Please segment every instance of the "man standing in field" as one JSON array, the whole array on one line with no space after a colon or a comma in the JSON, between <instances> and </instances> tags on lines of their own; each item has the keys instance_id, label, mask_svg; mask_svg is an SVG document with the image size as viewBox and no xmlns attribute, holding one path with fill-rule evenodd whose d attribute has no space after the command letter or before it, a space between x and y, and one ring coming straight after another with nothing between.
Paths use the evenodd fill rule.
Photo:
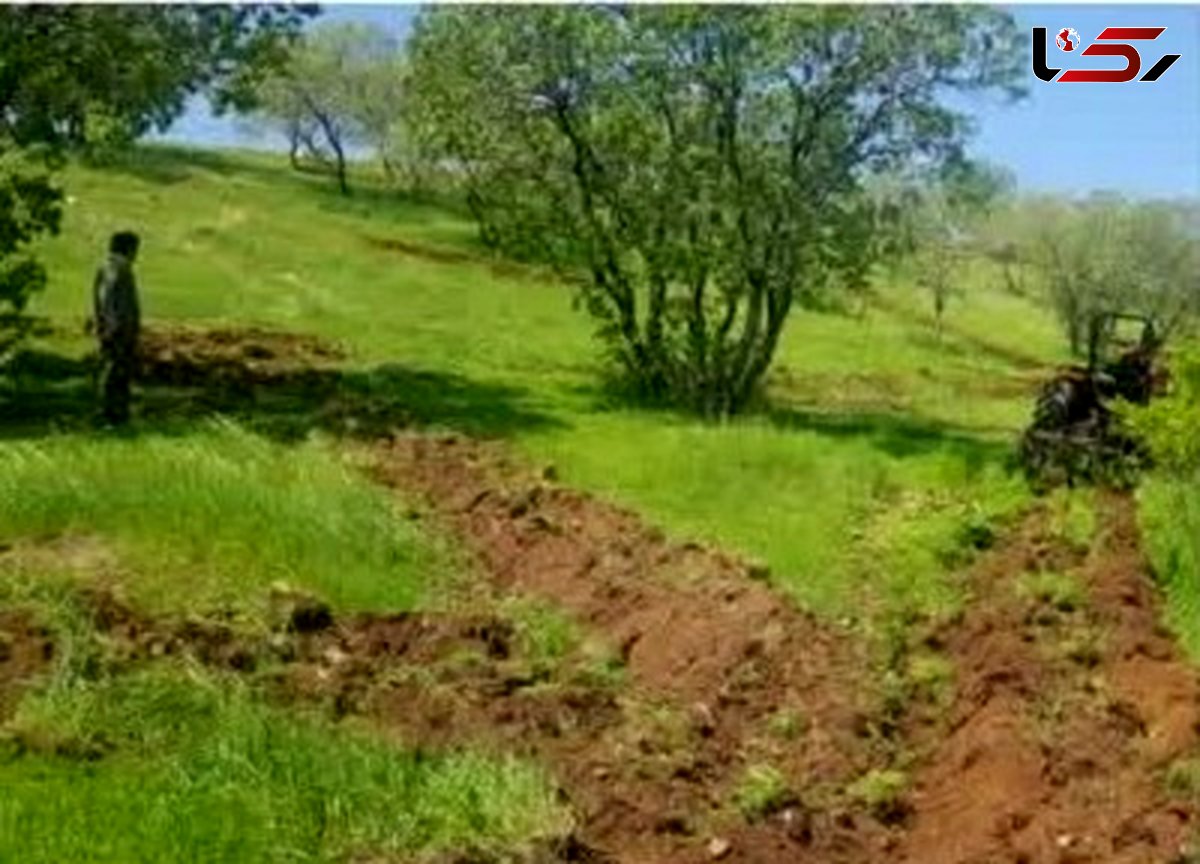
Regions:
<instances>
[{"instance_id":1,"label":"man standing in field","mask_svg":"<svg viewBox=\"0 0 1200 864\"><path fill-rule=\"evenodd\" d=\"M140 312L133 266L140 244L139 236L131 232L119 232L110 239L108 260L97 271L94 282L94 321L100 346L103 413L107 422L118 426L127 423L130 416L131 387L137 361L140 320Z\"/></svg>"}]
</instances>

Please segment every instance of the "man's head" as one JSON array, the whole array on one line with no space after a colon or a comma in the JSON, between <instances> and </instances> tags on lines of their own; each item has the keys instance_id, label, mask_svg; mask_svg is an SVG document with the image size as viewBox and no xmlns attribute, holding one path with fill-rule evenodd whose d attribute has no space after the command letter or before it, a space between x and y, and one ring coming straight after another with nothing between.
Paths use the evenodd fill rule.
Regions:
<instances>
[{"instance_id":1,"label":"man's head","mask_svg":"<svg viewBox=\"0 0 1200 864\"><path fill-rule=\"evenodd\" d=\"M132 261L136 258L140 244L140 239L136 233L128 231L122 231L111 236L109 247L110 253L122 256Z\"/></svg>"}]
</instances>

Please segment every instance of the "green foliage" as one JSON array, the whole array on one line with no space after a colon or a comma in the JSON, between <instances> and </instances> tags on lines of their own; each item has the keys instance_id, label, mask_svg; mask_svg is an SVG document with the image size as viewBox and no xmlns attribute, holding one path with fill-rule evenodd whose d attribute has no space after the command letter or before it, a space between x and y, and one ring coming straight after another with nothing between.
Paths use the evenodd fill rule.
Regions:
<instances>
[{"instance_id":1,"label":"green foliage","mask_svg":"<svg viewBox=\"0 0 1200 864\"><path fill-rule=\"evenodd\" d=\"M871 210L860 194L861 176L922 160L935 166L958 155L966 127L964 119L939 101L945 92L1005 87L1017 79L1020 57L1009 16L983 7L573 7L511 9L438 8L421 17L412 40L412 127L434 159L456 164L484 240L514 255L546 259L574 274L606 348L641 394L676 401L711 416L744 409L773 359L794 301L820 302L832 284L861 284L873 257Z\"/></svg>"},{"instance_id":2,"label":"green foliage","mask_svg":"<svg viewBox=\"0 0 1200 864\"><path fill-rule=\"evenodd\" d=\"M795 308L781 344L769 395L781 410L718 424L613 404L596 386L594 365L579 360L589 351L586 321L573 313L559 286L537 270L492 266L474 241L471 223L450 212L365 190L347 202L309 177L293 174L280 156L196 154L156 147L138 153L137 174L69 167L65 180L96 217L75 219L45 249L57 264L33 310L76 332L83 313L78 285L86 284L110 224L151 225L139 269L152 319L255 324L316 334L347 346L356 365L386 381L395 371L403 385L386 391L390 403L423 423L503 437L537 464L555 463L564 482L633 509L678 538L698 538L767 562L772 585L821 616L860 619L893 602L930 611L951 608L957 592L946 568L961 566L965 523L993 520L1029 501L1024 482L1001 469L1013 436L1029 414L1027 361L1052 363L1060 346L1052 319L1028 301L993 289L983 278L949 310L943 343L937 346L914 313L926 300L902 285L883 284L878 291L893 307L869 306L861 318ZM39 403L45 415L7 421L4 434L28 434L61 420L55 391ZM396 238L410 251L381 248L365 238ZM91 348L82 338L65 344L72 351ZM79 397L90 408L90 389Z\"/></svg>"},{"instance_id":3,"label":"green foliage","mask_svg":"<svg viewBox=\"0 0 1200 864\"><path fill-rule=\"evenodd\" d=\"M1120 414L1123 424L1150 448L1155 464L1167 472L1184 475L1200 471L1200 349L1191 345L1171 356L1170 391L1164 398L1156 399L1144 406L1121 405Z\"/></svg>"},{"instance_id":4,"label":"green foliage","mask_svg":"<svg viewBox=\"0 0 1200 864\"><path fill-rule=\"evenodd\" d=\"M522 645L521 656L528 658L536 670L551 668L575 648L581 642L581 635L574 621L559 609L532 599L521 597L512 597L505 600L501 607L501 611L505 618L512 621Z\"/></svg>"},{"instance_id":5,"label":"green foliage","mask_svg":"<svg viewBox=\"0 0 1200 864\"><path fill-rule=\"evenodd\" d=\"M903 811L903 798L909 786L909 777L905 772L894 769L873 769L854 782L847 790L851 798L858 801L882 819L891 819Z\"/></svg>"},{"instance_id":6,"label":"green foliage","mask_svg":"<svg viewBox=\"0 0 1200 864\"><path fill-rule=\"evenodd\" d=\"M754 822L767 817L792 803L795 797L782 773L771 765L753 765L748 767L734 792L734 804L747 821Z\"/></svg>"},{"instance_id":7,"label":"green foliage","mask_svg":"<svg viewBox=\"0 0 1200 864\"><path fill-rule=\"evenodd\" d=\"M31 253L31 245L40 235L58 233L61 213L61 193L50 176L49 169L53 163L45 151L16 149L0 133L0 361L4 360L27 330L28 322L22 315L31 296L43 289L46 283L45 269Z\"/></svg>"},{"instance_id":8,"label":"green foliage","mask_svg":"<svg viewBox=\"0 0 1200 864\"><path fill-rule=\"evenodd\" d=\"M877 232L896 245L897 261L907 264L917 286L928 293L932 302L937 335L941 338L946 308L951 298L961 293L966 269L977 256L982 226L1002 195L1011 190L1013 180L999 170L985 165L956 160L934 177L925 169L910 177L885 176L870 186L867 192L881 212Z\"/></svg>"},{"instance_id":9,"label":"green foliage","mask_svg":"<svg viewBox=\"0 0 1200 864\"><path fill-rule=\"evenodd\" d=\"M1191 756L1178 759L1172 762L1168 767L1164 777L1164 784L1169 794L1177 798L1192 802L1200 802L1200 757Z\"/></svg>"},{"instance_id":10,"label":"green foliage","mask_svg":"<svg viewBox=\"0 0 1200 864\"><path fill-rule=\"evenodd\" d=\"M396 130L400 114L404 69L397 42L383 30L362 24L343 23L320 26L309 32L292 48L287 61L262 81L257 90L257 113L282 128L288 138L293 164L298 167L301 153L335 171L342 193L347 192L347 145L358 142L368 143L376 150L389 174L395 171L396 151L403 139Z\"/></svg>"},{"instance_id":11,"label":"green foliage","mask_svg":"<svg viewBox=\"0 0 1200 864\"><path fill-rule=\"evenodd\" d=\"M906 678L908 685L914 694L938 706L948 706L953 696L954 663L941 654L926 652L914 655L909 660Z\"/></svg>"},{"instance_id":12,"label":"green foliage","mask_svg":"<svg viewBox=\"0 0 1200 864\"><path fill-rule=\"evenodd\" d=\"M7 131L22 145L40 142L110 146L116 141L131 141L153 128L164 129L182 113L187 97L204 89L218 106L247 104L251 82L279 59L283 48L313 7L274 5L136 5L99 6L74 5L6 6L0 9L0 110Z\"/></svg>"},{"instance_id":13,"label":"green foliage","mask_svg":"<svg viewBox=\"0 0 1200 864\"><path fill-rule=\"evenodd\" d=\"M264 707L236 682L220 681L197 669L164 667L70 686L27 698L10 727L8 745L0 744L0 783L6 792L0 812L0 859L27 862L228 861L329 862L464 849L496 850L567 831L570 823L541 772L513 760L494 761L471 753L436 755L400 751L360 733ZM101 760L82 764L76 755L103 753Z\"/></svg>"},{"instance_id":14,"label":"green foliage","mask_svg":"<svg viewBox=\"0 0 1200 864\"><path fill-rule=\"evenodd\" d=\"M1149 447L1156 469L1139 487L1139 516L1150 559L1167 599L1167 618L1191 656L1200 658L1200 494L1197 483L1200 472L1200 354L1193 345L1172 357L1171 389L1168 395L1145 406L1122 406L1121 421Z\"/></svg>"},{"instance_id":15,"label":"green foliage","mask_svg":"<svg viewBox=\"0 0 1200 864\"><path fill-rule=\"evenodd\" d=\"M1049 530L1052 536L1062 539L1078 549L1085 550L1089 548L1096 534L1098 522L1094 490L1088 487L1078 488L1058 487L1047 496L1047 506L1049 513Z\"/></svg>"},{"instance_id":16,"label":"green foliage","mask_svg":"<svg viewBox=\"0 0 1200 864\"><path fill-rule=\"evenodd\" d=\"M112 546L122 566L122 580L136 601L158 611L201 611L218 606L263 614L269 585L277 579L316 592L340 609L410 609L448 568L435 545L397 515L387 493L369 486L315 445L286 451L222 423L185 437L145 436L135 439L79 436L0 446L0 540L32 536L91 535Z\"/></svg>"},{"instance_id":17,"label":"green foliage","mask_svg":"<svg viewBox=\"0 0 1200 864\"><path fill-rule=\"evenodd\" d=\"M1200 497L1194 472L1177 477L1166 473L1151 475L1138 489L1139 517L1149 556L1156 576L1166 597L1166 618L1192 659L1200 659Z\"/></svg>"},{"instance_id":18,"label":"green foliage","mask_svg":"<svg viewBox=\"0 0 1200 864\"><path fill-rule=\"evenodd\" d=\"M1078 579L1070 575L1051 571L1039 571L1021 574L1017 581L1017 590L1019 595L1028 599L1051 606L1060 611L1069 612L1082 608L1086 602L1086 591Z\"/></svg>"},{"instance_id":19,"label":"green foliage","mask_svg":"<svg viewBox=\"0 0 1200 864\"><path fill-rule=\"evenodd\" d=\"M1186 224L1183 209L1167 204L1126 202L1118 198L1095 197L1077 205L1047 200L1030 207L1027 216L1039 227L1028 254L1042 272L1050 298L1075 354L1084 354L1098 334L1093 332L1097 314L1108 311L1138 313L1156 320L1160 337L1165 338L1187 324L1200 309L1200 242Z\"/></svg>"}]
</instances>

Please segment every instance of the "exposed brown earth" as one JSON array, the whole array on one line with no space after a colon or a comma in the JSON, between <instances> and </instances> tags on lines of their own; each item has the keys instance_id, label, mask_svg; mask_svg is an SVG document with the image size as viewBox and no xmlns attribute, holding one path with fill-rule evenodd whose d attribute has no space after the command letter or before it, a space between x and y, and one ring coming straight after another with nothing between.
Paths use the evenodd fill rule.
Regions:
<instances>
[{"instance_id":1,"label":"exposed brown earth","mask_svg":"<svg viewBox=\"0 0 1200 864\"><path fill-rule=\"evenodd\" d=\"M21 695L35 677L48 665L53 655L53 644L47 631L37 623L31 615L24 611L12 609L0 609L0 723L9 718L19 702Z\"/></svg>"},{"instance_id":2,"label":"exposed brown earth","mask_svg":"<svg viewBox=\"0 0 1200 864\"><path fill-rule=\"evenodd\" d=\"M940 636L957 669L956 699L943 728L925 738L929 749L918 773L911 828L900 848L901 861L924 864L1115 862L1126 864L1160 864L1180 860L1197 817L1194 808L1167 800L1160 778L1168 762L1195 746L1200 700L1196 676L1158 626L1154 594L1139 548L1130 500L1116 496L1105 498L1100 536L1089 554L1073 552L1041 532L1046 521L1035 511L1010 541L983 559L971 576L972 598L961 619ZM1080 608L1064 609L1017 593L1019 574L1040 570L1072 573L1084 582L1089 600Z\"/></svg>"},{"instance_id":3,"label":"exposed brown earth","mask_svg":"<svg viewBox=\"0 0 1200 864\"><path fill-rule=\"evenodd\" d=\"M341 349L312 336L254 328L197 329L178 326L157 325L144 331L141 338L141 379L147 383L182 387L210 387L216 385L248 386L258 383L276 383L302 378L306 373L316 381L322 380L321 373L345 357Z\"/></svg>"},{"instance_id":4,"label":"exposed brown earth","mask_svg":"<svg viewBox=\"0 0 1200 864\"><path fill-rule=\"evenodd\" d=\"M409 743L440 747L467 744L531 756L549 766L578 817L578 831L536 859L666 864L708 861L818 864L1184 864L1198 816L1194 804L1169 799L1161 779L1171 762L1200 749L1200 683L1163 628L1129 497L1103 496L1097 540L1085 550L1049 533L1050 520L1036 507L963 574L969 594L961 614L907 649L940 655L955 671L944 702L910 693L905 703L886 711L877 664L859 639L799 612L767 587L765 569L699 544L672 542L630 513L556 484L552 468L537 474L511 461L499 447L462 437L403 434L373 444L373 472L383 482L423 497L472 552L481 576L500 593L539 598L563 610L621 661L622 675L579 647L551 660L533 655L512 621L486 602L474 611L335 617L315 600L284 596L274 631L248 634L219 619L152 620L102 590L84 595L118 665L182 653L259 680L274 699L324 703L335 716L364 716ZM269 384L294 375L317 374L337 351L307 340L256 331L168 331L147 341L154 381L205 388L225 380ZM53 654L49 635L25 611L0 609L0 720ZM852 799L848 787L874 768L908 769L913 785L887 812ZM1081 600L1070 602L1021 590L1022 575L1043 570L1079 580ZM778 793L742 814L736 805L746 772L763 766L779 773ZM477 864L491 860L464 853L447 861Z\"/></svg>"},{"instance_id":5,"label":"exposed brown earth","mask_svg":"<svg viewBox=\"0 0 1200 864\"><path fill-rule=\"evenodd\" d=\"M801 795L755 826L739 828L722 860L858 861L889 838L883 826L865 824L836 792L877 761L867 717L875 698L864 677L866 659L853 641L792 608L763 585L761 570L696 544L673 544L633 515L519 470L488 446L455 437L402 436L379 448L376 471L384 481L424 492L478 556L487 574L500 586L554 602L620 649L630 680L624 713L606 738L586 734L582 750L557 744L546 752L582 816L584 841L620 861L702 860L724 846L707 847L710 833L730 830L728 802L743 771L760 759L778 768ZM646 739L631 711L651 704L680 719L672 745ZM770 741L769 720L784 710L803 716L804 733L786 746ZM633 747L624 739L631 730L642 738Z\"/></svg>"}]
</instances>

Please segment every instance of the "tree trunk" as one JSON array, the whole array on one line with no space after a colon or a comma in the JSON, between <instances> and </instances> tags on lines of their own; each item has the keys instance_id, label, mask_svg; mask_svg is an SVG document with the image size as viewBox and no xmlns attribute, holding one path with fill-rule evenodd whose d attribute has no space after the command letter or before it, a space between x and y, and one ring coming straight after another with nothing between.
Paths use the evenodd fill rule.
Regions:
<instances>
[{"instance_id":1,"label":"tree trunk","mask_svg":"<svg viewBox=\"0 0 1200 864\"><path fill-rule=\"evenodd\" d=\"M343 196L348 196L351 192L347 181L346 164L345 155L340 140L334 139L331 143L335 152L337 177L339 186L339 190Z\"/></svg>"},{"instance_id":2,"label":"tree trunk","mask_svg":"<svg viewBox=\"0 0 1200 864\"><path fill-rule=\"evenodd\" d=\"M299 158L300 138L300 133L297 127L292 127L289 131L289 160L293 170L300 170L301 166Z\"/></svg>"}]
</instances>

